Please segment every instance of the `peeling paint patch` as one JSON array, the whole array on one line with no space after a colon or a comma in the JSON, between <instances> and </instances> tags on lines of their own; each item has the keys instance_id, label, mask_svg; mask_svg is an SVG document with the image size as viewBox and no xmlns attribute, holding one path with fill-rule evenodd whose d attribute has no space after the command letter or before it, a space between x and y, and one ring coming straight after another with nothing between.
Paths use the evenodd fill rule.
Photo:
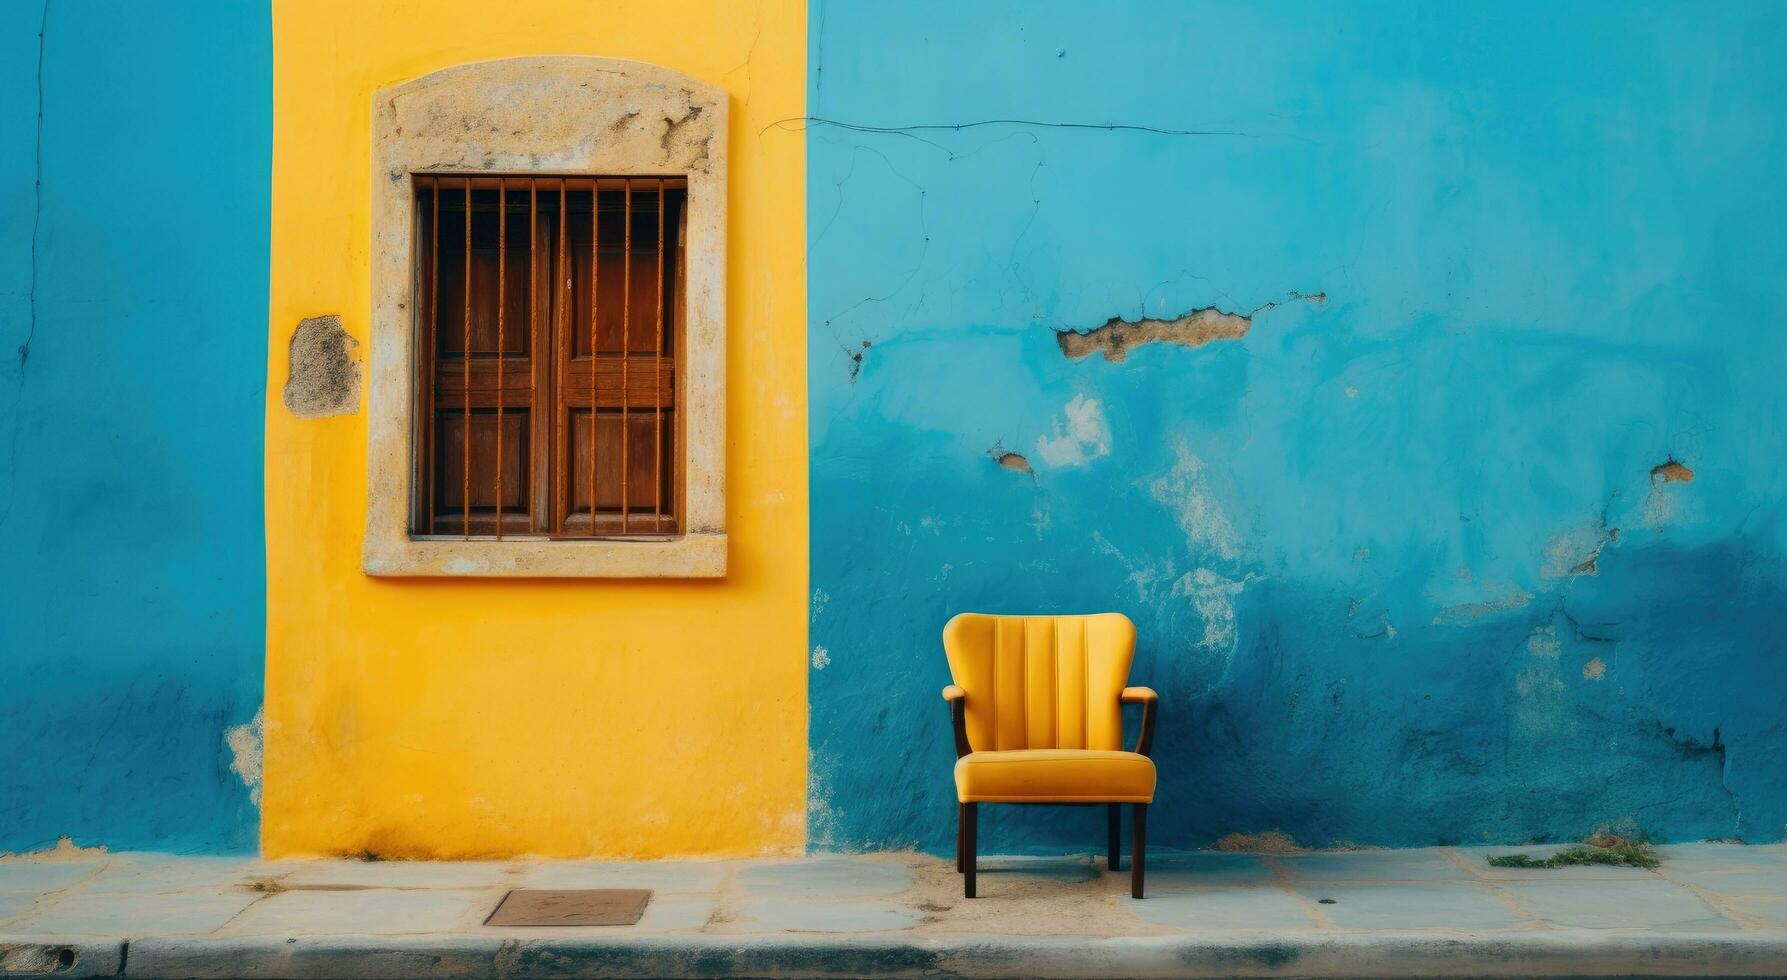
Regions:
<instances>
[{"instance_id":1,"label":"peeling paint patch","mask_svg":"<svg viewBox=\"0 0 1787 980\"><path fill-rule=\"evenodd\" d=\"M1172 319L1143 318L1134 322L1115 316L1096 328L1082 332L1069 329L1057 331L1057 341L1064 355L1071 360L1080 360L1095 352L1102 353L1106 362L1122 362L1131 349L1159 341L1193 349L1215 341L1240 339L1248 333L1256 316L1286 302L1302 301L1321 302L1327 299L1323 293L1306 294L1292 293L1285 300L1269 302L1245 314L1228 312L1212 306L1198 308Z\"/></svg>"},{"instance_id":2,"label":"peeling paint patch","mask_svg":"<svg viewBox=\"0 0 1787 980\"><path fill-rule=\"evenodd\" d=\"M1006 469L1035 476L1034 470L1026 457L1021 454L1005 449L1001 442L997 442L987 450L988 456L994 460L997 464Z\"/></svg>"},{"instance_id":3,"label":"peeling paint patch","mask_svg":"<svg viewBox=\"0 0 1787 980\"><path fill-rule=\"evenodd\" d=\"M1529 634L1526 644L1528 652L1535 656L1551 659L1557 658L1561 652L1561 645L1557 637L1556 628L1551 625L1537 627Z\"/></svg>"},{"instance_id":4,"label":"peeling paint patch","mask_svg":"<svg viewBox=\"0 0 1787 980\"><path fill-rule=\"evenodd\" d=\"M287 409L300 418L316 418L354 413L358 410L361 381L360 365L355 354L360 344L343 329L339 315L303 318L292 335L288 348L289 376L283 391L283 403Z\"/></svg>"},{"instance_id":5,"label":"peeling paint patch","mask_svg":"<svg viewBox=\"0 0 1787 980\"><path fill-rule=\"evenodd\" d=\"M1650 476L1654 482L1692 482L1695 475L1694 470L1671 458L1665 462L1652 468Z\"/></svg>"},{"instance_id":6,"label":"peeling paint patch","mask_svg":"<svg viewBox=\"0 0 1787 980\"><path fill-rule=\"evenodd\" d=\"M1443 610L1431 620L1432 625L1439 625L1449 622L1481 618L1521 608L1529 604L1534 597L1531 593L1517 587L1510 587L1508 591L1496 598L1450 606Z\"/></svg>"},{"instance_id":7,"label":"peeling paint patch","mask_svg":"<svg viewBox=\"0 0 1787 980\"><path fill-rule=\"evenodd\" d=\"M822 670L829 666L831 661L827 648L822 645L816 645L813 649L811 656L811 665L814 670Z\"/></svg>"},{"instance_id":8,"label":"peeling paint patch","mask_svg":"<svg viewBox=\"0 0 1787 980\"><path fill-rule=\"evenodd\" d=\"M1582 675L1585 680L1601 680L1605 676L1607 669L1606 663L1598 656L1588 661L1582 669Z\"/></svg>"},{"instance_id":9,"label":"peeling paint patch","mask_svg":"<svg viewBox=\"0 0 1787 980\"><path fill-rule=\"evenodd\" d=\"M1228 654L1232 653L1237 635L1234 599L1244 590L1247 582L1228 579L1206 568L1199 568L1184 575L1173 584L1172 595L1189 599L1205 626L1200 646Z\"/></svg>"},{"instance_id":10,"label":"peeling paint patch","mask_svg":"<svg viewBox=\"0 0 1787 980\"><path fill-rule=\"evenodd\" d=\"M1064 406L1065 425L1060 417L1052 419L1053 437L1039 437L1037 444L1037 452L1044 462L1053 467L1068 467L1081 466L1093 459L1109 455L1112 447L1110 430L1103 414L1100 401L1078 394Z\"/></svg>"},{"instance_id":11,"label":"peeling paint patch","mask_svg":"<svg viewBox=\"0 0 1787 980\"><path fill-rule=\"evenodd\" d=\"M251 800L257 808L261 803L261 792L264 744L264 708L258 710L250 722L228 729L224 736L224 742L231 755L230 769L242 780L249 790Z\"/></svg>"},{"instance_id":12,"label":"peeling paint patch","mask_svg":"<svg viewBox=\"0 0 1787 980\"><path fill-rule=\"evenodd\" d=\"M1177 461L1169 473L1153 481L1149 487L1151 496L1169 508L1193 551L1209 549L1224 560L1234 560L1240 555L1240 538L1223 509L1210 492L1205 475L1208 467L1181 441L1176 446Z\"/></svg>"},{"instance_id":13,"label":"peeling paint patch","mask_svg":"<svg viewBox=\"0 0 1787 980\"><path fill-rule=\"evenodd\" d=\"M57 861L83 861L106 855L109 850L104 846L80 846L75 844L70 836L64 835L59 838L53 847L36 851L16 852L0 852L0 861L25 861L34 862Z\"/></svg>"}]
</instances>

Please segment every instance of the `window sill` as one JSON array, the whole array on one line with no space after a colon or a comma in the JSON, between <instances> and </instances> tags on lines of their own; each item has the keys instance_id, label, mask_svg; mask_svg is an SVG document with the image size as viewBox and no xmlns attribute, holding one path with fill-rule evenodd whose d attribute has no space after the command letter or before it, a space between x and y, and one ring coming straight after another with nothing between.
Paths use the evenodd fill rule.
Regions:
<instances>
[{"instance_id":1,"label":"window sill","mask_svg":"<svg viewBox=\"0 0 1787 980\"><path fill-rule=\"evenodd\" d=\"M727 535L723 533L695 533L676 538L644 540L548 540L537 538L511 540L415 539L406 536L395 540L368 540L363 559L364 573L378 577L562 578L719 578L727 574Z\"/></svg>"}]
</instances>

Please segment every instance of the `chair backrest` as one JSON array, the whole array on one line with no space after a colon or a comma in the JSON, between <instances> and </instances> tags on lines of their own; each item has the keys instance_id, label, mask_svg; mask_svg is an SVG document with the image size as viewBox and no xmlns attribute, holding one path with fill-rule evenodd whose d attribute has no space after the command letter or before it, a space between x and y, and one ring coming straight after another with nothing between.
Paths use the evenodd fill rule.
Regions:
<instances>
[{"instance_id":1,"label":"chair backrest","mask_svg":"<svg viewBox=\"0 0 1787 980\"><path fill-rule=\"evenodd\" d=\"M966 613L954 617L944 626L943 642L954 683L965 690L966 730L974 751L1059 748L1121 750L1122 746L1121 696L1133 659L1135 631L1130 619L1119 613L1061 616L1006 616Z\"/></svg>"}]
</instances>

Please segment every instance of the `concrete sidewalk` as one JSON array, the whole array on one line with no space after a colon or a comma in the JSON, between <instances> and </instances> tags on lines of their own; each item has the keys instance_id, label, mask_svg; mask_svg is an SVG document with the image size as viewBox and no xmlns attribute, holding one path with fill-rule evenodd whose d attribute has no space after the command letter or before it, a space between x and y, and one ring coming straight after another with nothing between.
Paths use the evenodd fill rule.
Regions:
<instances>
[{"instance_id":1,"label":"concrete sidewalk","mask_svg":"<svg viewBox=\"0 0 1787 980\"><path fill-rule=\"evenodd\" d=\"M1660 871L1599 867L1527 870L1490 868L1488 854L1551 848L1447 848L1273 856L1207 852L1151 855L1148 899L1129 899L1126 876L1085 858L985 858L979 900L964 900L951 863L909 854L779 861L608 863L525 861L477 863L278 862L140 854L0 859L0 976L219 978L882 976L1065 977L1070 976L1787 975L1787 848L1703 844L1665 847ZM482 923L509 888L653 888L654 898L636 927L498 929Z\"/></svg>"}]
</instances>

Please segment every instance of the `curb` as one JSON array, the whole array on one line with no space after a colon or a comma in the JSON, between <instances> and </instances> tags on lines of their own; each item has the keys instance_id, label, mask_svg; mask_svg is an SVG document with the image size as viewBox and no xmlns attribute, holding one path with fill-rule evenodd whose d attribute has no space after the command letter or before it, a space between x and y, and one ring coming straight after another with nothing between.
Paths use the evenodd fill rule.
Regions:
<instances>
[{"instance_id":1,"label":"curb","mask_svg":"<svg viewBox=\"0 0 1787 980\"><path fill-rule=\"evenodd\" d=\"M232 938L147 937L128 941L0 943L0 976L82 978L113 976L151 980L395 980L399 978L532 978L909 977L945 978L1198 977L1787 976L1787 934L1610 932L1475 934L1441 931L1339 935L1311 933L1194 938L1178 937L1084 939L971 936L904 941L876 937L762 936L659 938L342 937Z\"/></svg>"}]
</instances>

